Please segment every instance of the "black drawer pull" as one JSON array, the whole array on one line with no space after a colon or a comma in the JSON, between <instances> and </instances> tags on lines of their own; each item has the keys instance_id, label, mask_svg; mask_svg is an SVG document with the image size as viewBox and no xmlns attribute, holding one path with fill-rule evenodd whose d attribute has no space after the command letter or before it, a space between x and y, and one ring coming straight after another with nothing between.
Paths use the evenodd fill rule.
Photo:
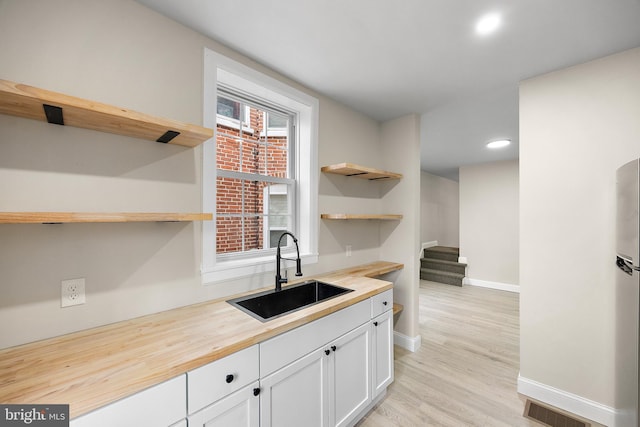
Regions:
<instances>
[{"instance_id":1,"label":"black drawer pull","mask_svg":"<svg viewBox=\"0 0 640 427\"><path fill-rule=\"evenodd\" d=\"M374 320L373 325L377 327L378 326L378 322L376 320L375 322Z\"/></svg>"},{"instance_id":2,"label":"black drawer pull","mask_svg":"<svg viewBox=\"0 0 640 427\"><path fill-rule=\"evenodd\" d=\"M258 396L260 393L260 388L254 388L253 390L253 394L254 396Z\"/></svg>"},{"instance_id":3,"label":"black drawer pull","mask_svg":"<svg viewBox=\"0 0 640 427\"><path fill-rule=\"evenodd\" d=\"M331 345L331 350L335 352L337 348L334 344L332 347Z\"/></svg>"},{"instance_id":4,"label":"black drawer pull","mask_svg":"<svg viewBox=\"0 0 640 427\"><path fill-rule=\"evenodd\" d=\"M328 355L330 354L330 350L326 349L328 350L325 350L325 354Z\"/></svg>"},{"instance_id":5,"label":"black drawer pull","mask_svg":"<svg viewBox=\"0 0 640 427\"><path fill-rule=\"evenodd\" d=\"M388 302L387 301L383 301L383 305L386 305L384 306L388 305Z\"/></svg>"},{"instance_id":6,"label":"black drawer pull","mask_svg":"<svg viewBox=\"0 0 640 427\"><path fill-rule=\"evenodd\" d=\"M228 374L225 379L226 383L231 383L234 379L234 375L232 374Z\"/></svg>"}]
</instances>

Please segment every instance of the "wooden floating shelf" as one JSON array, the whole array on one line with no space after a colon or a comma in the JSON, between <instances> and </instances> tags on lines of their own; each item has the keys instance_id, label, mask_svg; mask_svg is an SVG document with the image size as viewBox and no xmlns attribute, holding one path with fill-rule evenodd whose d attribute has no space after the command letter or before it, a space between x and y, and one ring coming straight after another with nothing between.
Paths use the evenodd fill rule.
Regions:
<instances>
[{"instance_id":1,"label":"wooden floating shelf","mask_svg":"<svg viewBox=\"0 0 640 427\"><path fill-rule=\"evenodd\" d=\"M370 180L378 180L399 179L403 178L402 174L366 167L351 163L342 163L338 164L321 167L321 172L330 173L353 177Z\"/></svg>"},{"instance_id":2,"label":"wooden floating shelf","mask_svg":"<svg viewBox=\"0 0 640 427\"><path fill-rule=\"evenodd\" d=\"M213 214L209 213L88 213L66 212L0 212L0 224L30 224L39 223L46 224L69 223L113 223L136 222L175 222L204 221L213 219Z\"/></svg>"},{"instance_id":3,"label":"wooden floating shelf","mask_svg":"<svg viewBox=\"0 0 640 427\"><path fill-rule=\"evenodd\" d=\"M397 214L384 214L380 215L362 214L353 214L335 213L333 214L321 214L321 219L336 220L400 220L404 216Z\"/></svg>"},{"instance_id":4,"label":"wooden floating shelf","mask_svg":"<svg viewBox=\"0 0 640 427\"><path fill-rule=\"evenodd\" d=\"M396 303L394 303L393 306L393 314L394 316L403 311L404 308L403 305Z\"/></svg>"},{"instance_id":5,"label":"wooden floating shelf","mask_svg":"<svg viewBox=\"0 0 640 427\"><path fill-rule=\"evenodd\" d=\"M48 122L55 124L66 125L165 143L194 147L213 137L213 130L205 127L157 117L101 103L74 97L30 86L0 79L0 113Z\"/></svg>"}]
</instances>

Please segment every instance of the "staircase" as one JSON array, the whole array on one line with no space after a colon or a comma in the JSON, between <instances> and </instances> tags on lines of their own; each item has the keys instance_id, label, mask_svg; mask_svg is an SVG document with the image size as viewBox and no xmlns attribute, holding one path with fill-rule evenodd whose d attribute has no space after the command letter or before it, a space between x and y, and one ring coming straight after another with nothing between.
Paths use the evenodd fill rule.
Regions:
<instances>
[{"instance_id":1,"label":"staircase","mask_svg":"<svg viewBox=\"0 0 640 427\"><path fill-rule=\"evenodd\" d=\"M462 286L462 282L465 276L466 264L458 262L459 252L459 248L440 246L436 246L424 249L421 260L420 279L458 286Z\"/></svg>"}]
</instances>

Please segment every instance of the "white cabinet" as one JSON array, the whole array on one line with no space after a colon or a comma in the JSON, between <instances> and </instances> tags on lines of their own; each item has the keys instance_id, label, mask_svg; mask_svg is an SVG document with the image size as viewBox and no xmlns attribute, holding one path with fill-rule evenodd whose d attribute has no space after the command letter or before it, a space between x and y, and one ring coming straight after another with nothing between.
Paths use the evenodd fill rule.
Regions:
<instances>
[{"instance_id":1,"label":"white cabinet","mask_svg":"<svg viewBox=\"0 0 640 427\"><path fill-rule=\"evenodd\" d=\"M259 384L257 381L231 394L188 417L188 427L259 427Z\"/></svg>"},{"instance_id":2,"label":"white cabinet","mask_svg":"<svg viewBox=\"0 0 640 427\"><path fill-rule=\"evenodd\" d=\"M187 403L189 415L188 419L190 427L225 427L229 426L240 427L259 427L259 348L257 344L191 371L187 373Z\"/></svg>"},{"instance_id":3,"label":"white cabinet","mask_svg":"<svg viewBox=\"0 0 640 427\"><path fill-rule=\"evenodd\" d=\"M371 297L371 317L372 319L385 312L393 308L393 290L391 289L378 294Z\"/></svg>"},{"instance_id":4,"label":"white cabinet","mask_svg":"<svg viewBox=\"0 0 640 427\"><path fill-rule=\"evenodd\" d=\"M372 399L381 394L394 379L393 337L393 314L391 309L388 310L371 321L372 339L372 349L371 353L372 357Z\"/></svg>"},{"instance_id":5,"label":"white cabinet","mask_svg":"<svg viewBox=\"0 0 640 427\"><path fill-rule=\"evenodd\" d=\"M266 377L261 379L260 410L260 427L324 427L328 426L328 414L326 410L328 395L328 391L326 383L329 356L324 348L320 348L303 357Z\"/></svg>"},{"instance_id":6,"label":"white cabinet","mask_svg":"<svg viewBox=\"0 0 640 427\"><path fill-rule=\"evenodd\" d=\"M370 368L370 325L366 323L354 330L297 360L261 380L261 427L298 427L348 426L371 403Z\"/></svg>"},{"instance_id":7,"label":"white cabinet","mask_svg":"<svg viewBox=\"0 0 640 427\"><path fill-rule=\"evenodd\" d=\"M260 345L261 373L271 373L261 378L261 427L336 426L350 425L371 402L371 302L367 300L274 338Z\"/></svg>"},{"instance_id":8,"label":"white cabinet","mask_svg":"<svg viewBox=\"0 0 640 427\"><path fill-rule=\"evenodd\" d=\"M331 314L260 343L260 374L262 378L315 350L329 343L344 334L371 320L370 300L365 300Z\"/></svg>"},{"instance_id":9,"label":"white cabinet","mask_svg":"<svg viewBox=\"0 0 640 427\"><path fill-rule=\"evenodd\" d=\"M370 327L367 323L339 338L329 346L331 353L328 372L329 378L328 388L329 392L329 425L336 426L346 426L358 416L371 402L371 385L370 374L371 370L370 343Z\"/></svg>"},{"instance_id":10,"label":"white cabinet","mask_svg":"<svg viewBox=\"0 0 640 427\"><path fill-rule=\"evenodd\" d=\"M186 418L186 378L184 374L177 377L125 398L70 421L70 427L111 427L115 426L122 427L168 427Z\"/></svg>"},{"instance_id":11,"label":"white cabinet","mask_svg":"<svg viewBox=\"0 0 640 427\"><path fill-rule=\"evenodd\" d=\"M187 381L188 413L191 414L238 390L259 379L259 348L257 344L191 371L187 372Z\"/></svg>"}]
</instances>

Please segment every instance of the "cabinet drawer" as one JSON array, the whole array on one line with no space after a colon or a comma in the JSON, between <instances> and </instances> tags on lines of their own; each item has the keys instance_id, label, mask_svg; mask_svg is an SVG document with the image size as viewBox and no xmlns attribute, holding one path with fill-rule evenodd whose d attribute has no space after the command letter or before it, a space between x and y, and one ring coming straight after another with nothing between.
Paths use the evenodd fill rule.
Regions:
<instances>
[{"instance_id":1,"label":"cabinet drawer","mask_svg":"<svg viewBox=\"0 0 640 427\"><path fill-rule=\"evenodd\" d=\"M393 289L388 290L383 292L372 297L371 298L371 319L379 315L388 310L392 309L393 305Z\"/></svg>"},{"instance_id":2,"label":"cabinet drawer","mask_svg":"<svg viewBox=\"0 0 640 427\"><path fill-rule=\"evenodd\" d=\"M185 398L185 374L105 406L73 420L69 423L71 427L109 427L168 426L186 417Z\"/></svg>"},{"instance_id":3,"label":"cabinet drawer","mask_svg":"<svg viewBox=\"0 0 640 427\"><path fill-rule=\"evenodd\" d=\"M229 394L259 379L259 345L255 345L196 369L187 373L187 405L189 414L193 413Z\"/></svg>"},{"instance_id":4,"label":"cabinet drawer","mask_svg":"<svg viewBox=\"0 0 640 427\"><path fill-rule=\"evenodd\" d=\"M352 330L370 320L370 300L365 300L351 306L282 334L260 344L260 373L263 377L300 358L332 340Z\"/></svg>"}]
</instances>

